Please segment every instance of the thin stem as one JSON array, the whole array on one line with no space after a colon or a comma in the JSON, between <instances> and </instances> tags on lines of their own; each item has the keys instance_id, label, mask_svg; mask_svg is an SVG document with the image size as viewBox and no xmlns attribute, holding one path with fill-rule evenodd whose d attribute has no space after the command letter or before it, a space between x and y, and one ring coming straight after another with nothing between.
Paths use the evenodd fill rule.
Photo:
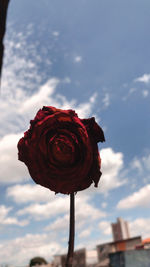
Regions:
<instances>
[{"instance_id":1,"label":"thin stem","mask_svg":"<svg viewBox=\"0 0 150 267\"><path fill-rule=\"evenodd\" d=\"M75 196L73 192L71 195L70 193L70 231L69 235L68 250L67 258L66 263L66 267L72 267L73 265L73 259L74 247L74 243L75 227L75 207L74 200Z\"/></svg>"}]
</instances>

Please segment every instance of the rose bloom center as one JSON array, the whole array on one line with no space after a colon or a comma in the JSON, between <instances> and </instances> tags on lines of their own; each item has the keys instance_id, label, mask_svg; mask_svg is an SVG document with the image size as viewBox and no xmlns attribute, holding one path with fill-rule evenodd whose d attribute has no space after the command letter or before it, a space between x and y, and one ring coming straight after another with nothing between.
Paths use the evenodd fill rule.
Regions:
<instances>
[{"instance_id":1,"label":"rose bloom center","mask_svg":"<svg viewBox=\"0 0 150 267\"><path fill-rule=\"evenodd\" d=\"M52 149L53 157L54 157L56 161L58 161L63 164L65 165L68 164L72 164L74 162L75 154L75 149L74 145L70 139L64 136L59 136L55 138L52 145Z\"/></svg>"}]
</instances>

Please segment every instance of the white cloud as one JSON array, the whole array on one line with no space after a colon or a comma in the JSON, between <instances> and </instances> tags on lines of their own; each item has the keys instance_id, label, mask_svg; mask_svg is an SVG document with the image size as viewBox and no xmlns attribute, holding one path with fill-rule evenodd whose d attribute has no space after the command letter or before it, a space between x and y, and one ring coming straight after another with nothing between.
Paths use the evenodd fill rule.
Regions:
<instances>
[{"instance_id":1,"label":"white cloud","mask_svg":"<svg viewBox=\"0 0 150 267\"><path fill-rule=\"evenodd\" d=\"M55 195L51 191L36 185L17 185L8 188L7 192L7 196L11 197L18 204L31 202L36 202L35 204L31 204L17 211L17 215L21 216L22 215L26 215L36 220L42 220L62 214L62 217L54 222L52 226L51 224L49 229L60 226L63 227L66 225L66 222L69 211L69 202L70 204L69 196ZM90 199L83 193L78 193L75 199L76 207L76 211L77 227L82 227L87 221L93 221L99 218L106 216L106 213L96 208L90 203ZM45 202L47 203L41 204L37 202Z\"/></svg>"},{"instance_id":2,"label":"white cloud","mask_svg":"<svg viewBox=\"0 0 150 267\"><path fill-rule=\"evenodd\" d=\"M56 197L53 192L48 189L43 187L39 185L26 184L22 185L16 184L18 185L11 186L7 188L7 193L6 191L7 197L9 197L18 204L26 203L31 202L48 202L55 199Z\"/></svg>"},{"instance_id":3,"label":"white cloud","mask_svg":"<svg viewBox=\"0 0 150 267\"><path fill-rule=\"evenodd\" d=\"M132 87L131 89L130 87L129 94L132 94L136 92L137 90L137 89Z\"/></svg>"},{"instance_id":4,"label":"white cloud","mask_svg":"<svg viewBox=\"0 0 150 267\"><path fill-rule=\"evenodd\" d=\"M77 63L82 61L82 57L80 56L76 56L74 59L75 62Z\"/></svg>"},{"instance_id":5,"label":"white cloud","mask_svg":"<svg viewBox=\"0 0 150 267\"><path fill-rule=\"evenodd\" d=\"M36 202L36 204L32 204L18 211L18 215L23 215L25 214L37 220L43 219L57 215L64 214L61 218L56 219L51 225L46 228L51 229L58 228L62 229L66 228L66 221L68 221L69 204L70 200L69 201L69 196L54 195L52 191L38 185L24 184L26 185L18 185L12 186L7 189L7 197L11 198L18 204L26 203L31 202ZM79 228L83 226L87 221L93 221L99 218L106 216L106 213L94 207L90 202L90 198L85 194L80 192L75 196L76 210L77 227ZM47 202L44 204L39 204L39 202ZM83 214L83 210L85 211Z\"/></svg>"},{"instance_id":6,"label":"white cloud","mask_svg":"<svg viewBox=\"0 0 150 267\"><path fill-rule=\"evenodd\" d=\"M135 157L131 163L130 165L132 169L136 169L137 170L141 173L145 173L150 171L150 153L147 153L147 154L141 157L142 158Z\"/></svg>"},{"instance_id":7,"label":"white cloud","mask_svg":"<svg viewBox=\"0 0 150 267\"><path fill-rule=\"evenodd\" d=\"M11 209L9 206L9 208L4 206L5 205L1 205L0 208L0 221L4 221L3 220L8 214Z\"/></svg>"},{"instance_id":8,"label":"white cloud","mask_svg":"<svg viewBox=\"0 0 150 267\"><path fill-rule=\"evenodd\" d=\"M131 195L130 195L124 199L120 200L117 206L118 209L129 209L141 206L142 207L146 207L150 206L150 184L149 184L145 186L140 189L139 191L135 192Z\"/></svg>"},{"instance_id":9,"label":"white cloud","mask_svg":"<svg viewBox=\"0 0 150 267\"><path fill-rule=\"evenodd\" d=\"M122 100L125 101L132 95L136 92L137 92L137 88L133 87L131 87L125 96L123 96ZM124 87L128 87L126 86L128 85L124 86Z\"/></svg>"},{"instance_id":10,"label":"white cloud","mask_svg":"<svg viewBox=\"0 0 150 267\"><path fill-rule=\"evenodd\" d=\"M89 237L92 231L92 230L93 229L90 228L86 229L81 232L80 232L78 236L80 237L78 238L85 238Z\"/></svg>"},{"instance_id":11,"label":"white cloud","mask_svg":"<svg viewBox=\"0 0 150 267\"><path fill-rule=\"evenodd\" d=\"M75 108L76 112L80 118L86 118L91 115L92 115L92 111L94 106L96 102L97 97L97 93L94 93L90 98L88 102L86 102L76 105L74 105L74 110Z\"/></svg>"},{"instance_id":12,"label":"white cloud","mask_svg":"<svg viewBox=\"0 0 150 267\"><path fill-rule=\"evenodd\" d=\"M48 262L52 257L52 256L56 254L60 254L63 250L64 253L64 249L61 246L59 241L59 243L54 240L53 241L52 235L44 234L37 234L35 235L31 234L27 234L26 236L14 239L15 240L10 240L3 242L5 243L0 243L0 255L1 263L10 264L15 266L18 265L22 266L24 265L28 265L31 258L32 258L38 255L39 256L44 257Z\"/></svg>"},{"instance_id":13,"label":"white cloud","mask_svg":"<svg viewBox=\"0 0 150 267\"><path fill-rule=\"evenodd\" d=\"M28 127L30 120L34 118L38 110L44 106L48 105L49 106L51 105L61 109L74 109L81 118L87 117L91 114L94 107L96 100L95 92L88 101L83 103L79 104L73 99L69 101L66 97L60 94L56 93L56 89L57 85L64 82L56 78L52 78L48 80L43 84L39 86L39 90L35 92L28 96L25 91L19 88L15 88L14 93L12 91L9 96L9 91L14 89L8 88L8 95L2 95L0 102L0 106L1 118L2 122L5 121L5 124L3 123L0 124L4 126L0 128L0 135L3 136L9 132L17 133L21 131L26 131ZM11 109L9 108L11 105Z\"/></svg>"},{"instance_id":14,"label":"white cloud","mask_svg":"<svg viewBox=\"0 0 150 267\"><path fill-rule=\"evenodd\" d=\"M139 91L142 94L143 98L147 98L149 95L149 91L147 86L147 89L143 88L139 89L140 88L131 87L129 90L129 91L126 96L122 97L124 98L122 99L126 101L130 96L134 94L134 93ZM134 78L134 82L143 83L146 85L149 85L150 83L150 74L144 74L144 75L135 79Z\"/></svg>"},{"instance_id":15,"label":"white cloud","mask_svg":"<svg viewBox=\"0 0 150 267\"><path fill-rule=\"evenodd\" d=\"M70 84L71 83L71 79L69 77L65 77L62 81L63 83Z\"/></svg>"},{"instance_id":16,"label":"white cloud","mask_svg":"<svg viewBox=\"0 0 150 267\"><path fill-rule=\"evenodd\" d=\"M84 102L80 104L77 104L76 100L72 99L71 101L68 101L66 97L60 94L56 93L56 89L57 85L61 82L58 78L53 78L49 80L44 84L43 84L37 92L31 96L26 99L28 100L24 100L24 104L21 105L19 110L20 114L26 114L26 112L31 119L31 114L35 115L37 111L45 105L50 105L63 109L74 109L78 115L79 117L83 118L88 116L91 114L97 98L97 94L95 93L91 96L87 102Z\"/></svg>"},{"instance_id":17,"label":"white cloud","mask_svg":"<svg viewBox=\"0 0 150 267\"><path fill-rule=\"evenodd\" d=\"M134 158L131 163L131 165L130 163L131 169L136 169L140 172L142 172L143 169L141 161L137 158Z\"/></svg>"},{"instance_id":18,"label":"white cloud","mask_svg":"<svg viewBox=\"0 0 150 267\"><path fill-rule=\"evenodd\" d=\"M96 92L90 97L89 101L92 105L92 102L94 104L95 103L98 96L98 94Z\"/></svg>"},{"instance_id":19,"label":"white cloud","mask_svg":"<svg viewBox=\"0 0 150 267\"><path fill-rule=\"evenodd\" d=\"M100 154L102 162L102 168L101 166L102 176L99 185L99 191L105 194L106 193L113 189L121 186L126 183L126 181L121 175L121 171L122 171L124 166L123 161L123 154L120 152L114 152L112 148L107 148L100 150Z\"/></svg>"},{"instance_id":20,"label":"white cloud","mask_svg":"<svg viewBox=\"0 0 150 267\"><path fill-rule=\"evenodd\" d=\"M20 134L9 134L0 139L0 183L5 183L5 184L23 181L26 180L29 176L27 170L27 168L20 162L18 160L17 144L21 136Z\"/></svg>"},{"instance_id":21,"label":"white cloud","mask_svg":"<svg viewBox=\"0 0 150 267\"><path fill-rule=\"evenodd\" d=\"M110 95L107 93L105 93L105 95L102 101L104 105L105 109L106 108L110 105Z\"/></svg>"},{"instance_id":22,"label":"white cloud","mask_svg":"<svg viewBox=\"0 0 150 267\"><path fill-rule=\"evenodd\" d=\"M25 121L25 117L23 118L18 113L20 108L26 99L30 97L31 93L38 88L41 83L43 78L43 74L39 75L38 70L38 66L42 58L36 53L36 45L30 44L27 45L27 39L29 34L31 34L31 30L30 26L26 31L26 34L20 33L15 33L12 29L11 25L9 25L7 33L7 37L5 41L6 45L5 56L1 86L0 111L1 115L0 121L2 126L0 130L0 137L11 132L16 133L20 132L24 127Z\"/></svg>"},{"instance_id":23,"label":"white cloud","mask_svg":"<svg viewBox=\"0 0 150 267\"><path fill-rule=\"evenodd\" d=\"M2 222L1 220L0 224L7 225L14 225L21 226L21 227L25 226L30 222L27 220L20 220L22 221L19 220L15 217L9 217L5 218Z\"/></svg>"},{"instance_id":24,"label":"white cloud","mask_svg":"<svg viewBox=\"0 0 150 267\"><path fill-rule=\"evenodd\" d=\"M57 31L53 31L52 35L53 33L53 36L57 37L61 34Z\"/></svg>"},{"instance_id":25,"label":"white cloud","mask_svg":"<svg viewBox=\"0 0 150 267\"><path fill-rule=\"evenodd\" d=\"M150 81L150 74L144 74L144 75L139 77L134 80L136 82L142 82L146 84L148 84Z\"/></svg>"},{"instance_id":26,"label":"white cloud","mask_svg":"<svg viewBox=\"0 0 150 267\"><path fill-rule=\"evenodd\" d=\"M56 88L59 83L70 82L70 78L68 77L61 80L55 77L50 77L50 79L46 81L46 77L43 71L39 73L38 67L41 61L43 62L43 58L38 52L36 43L32 44L27 43L28 37L32 34L33 26L27 27L26 34L20 33L15 33L12 29L10 24L7 34L5 54L5 59L4 63L1 90L0 109L1 117L0 121L2 126L0 130L0 136L3 136L11 132L16 133L23 131L25 131L28 126L30 118L32 120L38 110L38 109L45 105L52 105L64 109L74 109L82 116L88 117L91 113L95 103L93 100L94 95L86 102L79 104L73 99L69 100L63 95L56 93ZM83 59L77 55L76 59L77 63ZM57 31L52 32L55 36L59 34ZM96 98L94 98L95 102Z\"/></svg>"},{"instance_id":27,"label":"white cloud","mask_svg":"<svg viewBox=\"0 0 150 267\"><path fill-rule=\"evenodd\" d=\"M27 87L28 88L32 89L37 85L35 84L40 83L42 79L42 75L38 75L37 61L39 64L42 60L41 56L36 52L36 43L33 44L31 43L27 45L27 39L32 33L32 29L31 27L26 29L25 33L21 32L17 33L13 30L11 25L9 23L7 33L7 37L5 40L5 57L3 69L2 82L2 94L4 91L4 95L8 94L8 90L11 97L13 92L14 94L14 89L18 90L18 89Z\"/></svg>"},{"instance_id":28,"label":"white cloud","mask_svg":"<svg viewBox=\"0 0 150 267\"><path fill-rule=\"evenodd\" d=\"M106 202L102 202L101 206L103 207L101 208L106 208L107 207L107 203Z\"/></svg>"},{"instance_id":29,"label":"white cloud","mask_svg":"<svg viewBox=\"0 0 150 267\"><path fill-rule=\"evenodd\" d=\"M143 162L145 168L149 171L150 171L150 154L147 155L142 158L142 162Z\"/></svg>"},{"instance_id":30,"label":"white cloud","mask_svg":"<svg viewBox=\"0 0 150 267\"><path fill-rule=\"evenodd\" d=\"M106 215L106 213L95 207L90 203L90 197L85 197L84 194L81 193L81 195L79 194L77 195L76 202L76 217L79 222L82 223L82 219L84 221L94 220L93 221L99 218L105 217Z\"/></svg>"},{"instance_id":31,"label":"white cloud","mask_svg":"<svg viewBox=\"0 0 150 267\"><path fill-rule=\"evenodd\" d=\"M99 226L99 228L102 232L104 235L108 235L108 236L112 234L111 226L110 222L106 221L101 221L98 226Z\"/></svg>"},{"instance_id":32,"label":"white cloud","mask_svg":"<svg viewBox=\"0 0 150 267\"><path fill-rule=\"evenodd\" d=\"M59 214L63 214L65 212L69 212L69 198L67 202L66 198L68 197L61 197L55 196L55 198L52 202L52 200L48 203L44 204L40 204L36 203L37 204L32 204L22 209L17 212L18 215L31 215L29 216L37 220L43 220L47 218L53 217Z\"/></svg>"},{"instance_id":33,"label":"white cloud","mask_svg":"<svg viewBox=\"0 0 150 267\"><path fill-rule=\"evenodd\" d=\"M147 90L143 90L142 93L144 98L145 98L149 95L149 91Z\"/></svg>"},{"instance_id":34,"label":"white cloud","mask_svg":"<svg viewBox=\"0 0 150 267\"><path fill-rule=\"evenodd\" d=\"M49 101L55 90L57 85L58 85L59 81L58 79L54 78L53 78L49 80L44 84L40 87L39 91L34 94L28 98L26 99L28 100L24 101L20 107L20 113L22 114L26 112L31 112L35 114L39 108L40 109L43 105L49 105L50 102Z\"/></svg>"},{"instance_id":35,"label":"white cloud","mask_svg":"<svg viewBox=\"0 0 150 267\"><path fill-rule=\"evenodd\" d=\"M8 216L8 214L12 209L12 207L7 207L3 205L1 205L0 208L0 225L13 225L24 226L28 224L28 222L29 221L25 220L20 221L15 217Z\"/></svg>"},{"instance_id":36,"label":"white cloud","mask_svg":"<svg viewBox=\"0 0 150 267\"><path fill-rule=\"evenodd\" d=\"M143 239L146 238L148 238L150 235L150 218L138 218L134 220L129 222L129 226L130 230L132 236L137 236L141 235Z\"/></svg>"},{"instance_id":37,"label":"white cloud","mask_svg":"<svg viewBox=\"0 0 150 267\"><path fill-rule=\"evenodd\" d=\"M57 219L50 224L51 225L46 226L45 230L48 231L54 231L58 233L56 234L62 233L62 231L68 232L69 226L69 216L70 215L66 214L64 216L56 218Z\"/></svg>"},{"instance_id":38,"label":"white cloud","mask_svg":"<svg viewBox=\"0 0 150 267\"><path fill-rule=\"evenodd\" d=\"M134 179L132 179L132 182L134 182L134 184L137 184L139 180L140 180L142 184L141 185L150 183L150 154L148 150L143 156L139 157L134 157L130 164L129 172L131 171L133 177L134 174ZM141 178L142 176L142 180Z\"/></svg>"}]
</instances>

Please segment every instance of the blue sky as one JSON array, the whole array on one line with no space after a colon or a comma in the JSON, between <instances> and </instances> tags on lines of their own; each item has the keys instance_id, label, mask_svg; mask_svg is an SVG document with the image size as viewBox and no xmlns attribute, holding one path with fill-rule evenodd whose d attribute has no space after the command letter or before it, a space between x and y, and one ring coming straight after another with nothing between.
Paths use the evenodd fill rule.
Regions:
<instances>
[{"instance_id":1,"label":"blue sky","mask_svg":"<svg viewBox=\"0 0 150 267\"><path fill-rule=\"evenodd\" d=\"M0 100L0 170L0 263L11 263L16 266L28 264L31 257L38 255L44 256L49 262L54 254L67 252L68 231L69 197L60 194L56 196L50 191L35 184L30 177L24 164L17 160L17 150L16 146L19 139L28 128L30 119L34 118L36 111L44 105L51 105L65 109L74 108L81 118L95 117L105 131L106 142L99 145L102 161L102 177L97 190L94 186L77 194L76 199L76 249L83 247L90 249L101 243L112 241L110 223L120 216L129 221L131 236L141 235L143 239L150 236L150 218L149 214L150 200L150 144L149 140L150 132L150 64L149 57L150 37L149 32L150 18L149 14L150 6L149 0L121 0L100 0L65 0L61 1L43 0L30 1L26 0L14 0L10 2L9 8L5 41L5 53Z\"/></svg>"}]
</instances>

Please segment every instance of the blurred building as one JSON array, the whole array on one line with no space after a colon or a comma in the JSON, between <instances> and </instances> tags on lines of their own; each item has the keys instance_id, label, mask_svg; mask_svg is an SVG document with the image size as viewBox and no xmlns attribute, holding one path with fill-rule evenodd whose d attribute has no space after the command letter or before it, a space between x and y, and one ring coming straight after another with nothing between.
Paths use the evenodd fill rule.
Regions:
<instances>
[{"instance_id":1,"label":"blurred building","mask_svg":"<svg viewBox=\"0 0 150 267\"><path fill-rule=\"evenodd\" d=\"M150 265L150 249L144 250L143 248L142 250L138 250L122 251L114 253L109 254L109 258L110 264L111 267L149 267Z\"/></svg>"},{"instance_id":2,"label":"blurred building","mask_svg":"<svg viewBox=\"0 0 150 267\"><path fill-rule=\"evenodd\" d=\"M117 222L112 224L112 230L114 241L112 242L101 244L96 246L96 250L92 250L90 251L85 249L85 248L78 250L74 252L73 267L131 267L139 267L143 266L146 267L150 267L150 237L142 241L141 236L134 237L130 238L128 223L121 218L117 218ZM51 266L58 267L65 267L66 259L66 255L56 255L54 258L53 265ZM141 265L136 264L138 263L140 256L141 258ZM149 264L147 266L148 262L149 260ZM143 263L143 262L147 264L145 265Z\"/></svg>"},{"instance_id":3,"label":"blurred building","mask_svg":"<svg viewBox=\"0 0 150 267\"><path fill-rule=\"evenodd\" d=\"M112 223L111 225L112 229L113 240L116 241L130 238L130 236L128 222L124 221L120 216L118 219L117 217L117 221L116 223Z\"/></svg>"},{"instance_id":4,"label":"blurred building","mask_svg":"<svg viewBox=\"0 0 150 267\"><path fill-rule=\"evenodd\" d=\"M89 267L93 267L97 266L98 260L97 254L97 250L96 249L94 250L86 250L86 266Z\"/></svg>"},{"instance_id":5,"label":"blurred building","mask_svg":"<svg viewBox=\"0 0 150 267\"><path fill-rule=\"evenodd\" d=\"M78 250L74 252L73 263L73 267L85 267L86 265L86 249L83 248L83 249ZM54 256L54 260L53 263L55 267L65 267L67 255L66 254L64 255L58 255Z\"/></svg>"},{"instance_id":6,"label":"blurred building","mask_svg":"<svg viewBox=\"0 0 150 267\"><path fill-rule=\"evenodd\" d=\"M97 254L97 250L87 250L84 248L79 250L78 250L74 252L73 265L73 267L93 267L97 266L98 261ZM66 255L56 255L55 254L53 263L55 267L65 267L66 261Z\"/></svg>"},{"instance_id":7,"label":"blurred building","mask_svg":"<svg viewBox=\"0 0 150 267\"><path fill-rule=\"evenodd\" d=\"M98 262L98 266L101 267L109 267L110 262L109 255L110 253L114 253L122 251L131 250L136 250L134 249L138 246L141 246L142 244L141 236L137 236L139 237L135 237L118 241L114 242L107 243L101 244L97 246ZM117 264L115 267L117 266L118 267Z\"/></svg>"},{"instance_id":8,"label":"blurred building","mask_svg":"<svg viewBox=\"0 0 150 267\"><path fill-rule=\"evenodd\" d=\"M150 249L150 238L147 238L143 240L142 243L144 248L146 249Z\"/></svg>"}]
</instances>

